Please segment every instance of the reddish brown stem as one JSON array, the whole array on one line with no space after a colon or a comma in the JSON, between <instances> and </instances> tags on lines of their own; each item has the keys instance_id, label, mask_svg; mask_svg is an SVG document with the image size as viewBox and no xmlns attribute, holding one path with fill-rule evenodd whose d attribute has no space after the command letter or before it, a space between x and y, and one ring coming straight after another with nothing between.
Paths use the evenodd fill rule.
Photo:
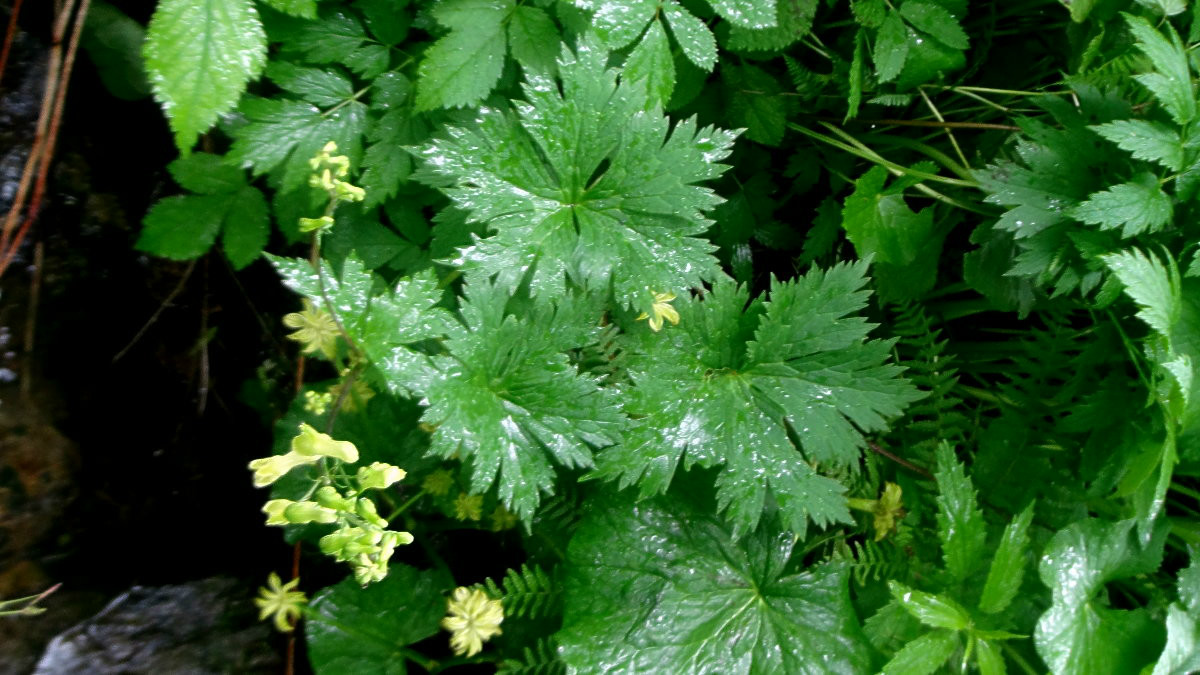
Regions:
<instances>
[{"instance_id":1,"label":"reddish brown stem","mask_svg":"<svg viewBox=\"0 0 1200 675\"><path fill-rule=\"evenodd\" d=\"M23 2L23 0L14 0L2 48L0 48L0 79L2 79L10 54L12 45L17 31L18 19Z\"/></svg>"}]
</instances>

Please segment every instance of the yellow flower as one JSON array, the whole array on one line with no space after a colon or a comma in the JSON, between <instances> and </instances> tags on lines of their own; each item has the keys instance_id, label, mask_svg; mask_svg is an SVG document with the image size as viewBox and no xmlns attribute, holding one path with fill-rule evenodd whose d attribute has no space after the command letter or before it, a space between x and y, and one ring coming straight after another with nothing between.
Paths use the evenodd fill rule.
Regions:
<instances>
[{"instance_id":1,"label":"yellow flower","mask_svg":"<svg viewBox=\"0 0 1200 675\"><path fill-rule=\"evenodd\" d=\"M337 341L340 335L336 322L328 312L314 307L309 299L305 298L303 302L304 308L301 312L290 313L283 317L284 326L296 330L287 338L302 343L304 353L311 354L320 353L332 360L336 354Z\"/></svg>"},{"instance_id":2,"label":"yellow flower","mask_svg":"<svg viewBox=\"0 0 1200 675\"><path fill-rule=\"evenodd\" d=\"M492 521L492 531L498 532L510 529L516 526L518 522L518 517L509 511L502 504L497 506L490 517Z\"/></svg>"},{"instance_id":3,"label":"yellow flower","mask_svg":"<svg viewBox=\"0 0 1200 675\"><path fill-rule=\"evenodd\" d=\"M302 455L295 452L290 452L284 455L276 455L271 457L257 459L250 462L249 467L254 473L254 485L258 488L265 487L270 485L297 466L316 462L320 457Z\"/></svg>"},{"instance_id":4,"label":"yellow flower","mask_svg":"<svg viewBox=\"0 0 1200 675\"><path fill-rule=\"evenodd\" d=\"M455 506L456 518L460 520L466 520L479 521L482 516L482 505L483 497L480 495L470 495L464 492L459 494L455 501Z\"/></svg>"},{"instance_id":5,"label":"yellow flower","mask_svg":"<svg viewBox=\"0 0 1200 675\"><path fill-rule=\"evenodd\" d=\"M852 498L847 500L848 507L873 514L873 526L875 530L875 541L880 541L896 528L896 523L906 515L902 503L902 489L898 484L887 482L880 498L875 500L859 498Z\"/></svg>"},{"instance_id":6,"label":"yellow flower","mask_svg":"<svg viewBox=\"0 0 1200 675\"><path fill-rule=\"evenodd\" d=\"M356 446L348 441L336 441L326 434L319 432L311 426L305 423L301 423L299 429L300 433L290 442L291 453L306 457L330 457L349 463L358 462L359 456Z\"/></svg>"},{"instance_id":7,"label":"yellow flower","mask_svg":"<svg viewBox=\"0 0 1200 675\"><path fill-rule=\"evenodd\" d=\"M450 472L444 469L438 469L427 475L422 484L422 488L431 495L436 496L443 496L447 494L454 483L453 478Z\"/></svg>"},{"instance_id":8,"label":"yellow flower","mask_svg":"<svg viewBox=\"0 0 1200 675\"><path fill-rule=\"evenodd\" d=\"M654 301L652 305L652 316L643 312L638 316L637 320L649 319L648 324L651 329L656 332L662 330L664 319L674 325L678 325L680 317L676 309L669 303L676 298L674 293L654 293Z\"/></svg>"},{"instance_id":9,"label":"yellow flower","mask_svg":"<svg viewBox=\"0 0 1200 675\"><path fill-rule=\"evenodd\" d=\"M450 644L456 655L471 657L482 651L482 643L502 632L500 626L504 617L501 601L491 599L484 591L462 587L457 587L448 603L448 616L442 620L441 626L452 633Z\"/></svg>"},{"instance_id":10,"label":"yellow flower","mask_svg":"<svg viewBox=\"0 0 1200 675\"><path fill-rule=\"evenodd\" d=\"M321 393L311 390L307 390L304 395L305 402L304 407L305 411L317 415L323 415L334 400L333 394L329 391Z\"/></svg>"},{"instance_id":11,"label":"yellow flower","mask_svg":"<svg viewBox=\"0 0 1200 675\"><path fill-rule=\"evenodd\" d=\"M346 412L355 412L366 407L367 404L376 394L365 381L360 378L355 380L342 402L341 409ZM329 392L332 396L333 401L340 399L344 381L330 387Z\"/></svg>"},{"instance_id":12,"label":"yellow flower","mask_svg":"<svg viewBox=\"0 0 1200 675\"><path fill-rule=\"evenodd\" d=\"M294 579L283 585L277 573L271 572L268 578L268 586L259 588L259 596L254 602L260 609L260 621L272 616L275 627L282 632L290 632L301 615L303 606L308 602L304 592L292 590L299 584L299 578Z\"/></svg>"}]
</instances>

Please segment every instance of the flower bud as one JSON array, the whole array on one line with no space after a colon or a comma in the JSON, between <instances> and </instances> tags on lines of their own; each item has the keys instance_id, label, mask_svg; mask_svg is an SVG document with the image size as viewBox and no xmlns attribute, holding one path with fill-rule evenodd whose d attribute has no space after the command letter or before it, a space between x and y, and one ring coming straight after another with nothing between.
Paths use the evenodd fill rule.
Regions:
<instances>
[{"instance_id":1,"label":"flower bud","mask_svg":"<svg viewBox=\"0 0 1200 675\"><path fill-rule=\"evenodd\" d=\"M377 514L377 510L375 504L369 499L359 499L356 505L356 511L359 516L369 523L381 528L387 528L388 522Z\"/></svg>"},{"instance_id":2,"label":"flower bud","mask_svg":"<svg viewBox=\"0 0 1200 675\"><path fill-rule=\"evenodd\" d=\"M362 489L384 489L406 477L406 472L398 467L386 463L374 462L370 466L360 467L357 473L357 480Z\"/></svg>"},{"instance_id":3,"label":"flower bud","mask_svg":"<svg viewBox=\"0 0 1200 675\"><path fill-rule=\"evenodd\" d=\"M328 228L333 226L335 221L331 216L324 215L317 218L307 218L303 217L299 218L299 231L303 233L311 232Z\"/></svg>"},{"instance_id":4,"label":"flower bud","mask_svg":"<svg viewBox=\"0 0 1200 675\"><path fill-rule=\"evenodd\" d=\"M322 523L333 523L338 519L335 511L322 507L314 502L306 501L304 502L296 502L286 506L282 514L291 524L304 524L313 522Z\"/></svg>"},{"instance_id":5,"label":"flower bud","mask_svg":"<svg viewBox=\"0 0 1200 675\"><path fill-rule=\"evenodd\" d=\"M323 486L316 491L315 496L317 503L326 508L342 511L353 511L356 500L343 497L333 486Z\"/></svg>"},{"instance_id":6,"label":"flower bud","mask_svg":"<svg viewBox=\"0 0 1200 675\"><path fill-rule=\"evenodd\" d=\"M318 431L306 423L301 423L300 432L291 442L291 451L300 455L317 457L324 456L334 458L349 463L357 462L359 458L358 452L353 443L346 441L336 441L329 436Z\"/></svg>"}]
</instances>

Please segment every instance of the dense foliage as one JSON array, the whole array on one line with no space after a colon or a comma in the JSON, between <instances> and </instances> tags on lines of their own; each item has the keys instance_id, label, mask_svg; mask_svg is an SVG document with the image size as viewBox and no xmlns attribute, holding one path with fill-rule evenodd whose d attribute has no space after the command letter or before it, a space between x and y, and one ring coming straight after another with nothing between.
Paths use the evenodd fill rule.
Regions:
<instances>
[{"instance_id":1,"label":"dense foliage","mask_svg":"<svg viewBox=\"0 0 1200 675\"><path fill-rule=\"evenodd\" d=\"M411 0L160 0L143 46L148 77L181 153L169 170L182 190L152 207L137 247L177 261L205 255L216 242L237 269L267 258L304 305L285 320L309 359L305 383L277 425L277 454L254 463L270 522L354 571L308 604L276 579L259 604L285 629L303 612L309 660L318 673L396 673L486 663L504 672L821 673L1187 673L1200 669L1200 407L1200 111L1195 84L1200 4L1168 0Z\"/></svg>"}]
</instances>

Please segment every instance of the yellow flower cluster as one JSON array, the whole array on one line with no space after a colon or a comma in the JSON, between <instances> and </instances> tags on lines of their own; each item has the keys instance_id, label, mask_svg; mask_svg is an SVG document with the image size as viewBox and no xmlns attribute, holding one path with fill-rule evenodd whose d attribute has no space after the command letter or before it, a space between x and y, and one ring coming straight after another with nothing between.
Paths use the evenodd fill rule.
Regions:
<instances>
[{"instance_id":1,"label":"yellow flower cluster","mask_svg":"<svg viewBox=\"0 0 1200 675\"><path fill-rule=\"evenodd\" d=\"M448 603L448 616L442 620L441 626L452 633L450 643L456 655L471 657L479 653L484 642L502 632L500 626L504 617L503 607L500 601L491 599L484 591L463 587L457 587Z\"/></svg>"}]
</instances>

